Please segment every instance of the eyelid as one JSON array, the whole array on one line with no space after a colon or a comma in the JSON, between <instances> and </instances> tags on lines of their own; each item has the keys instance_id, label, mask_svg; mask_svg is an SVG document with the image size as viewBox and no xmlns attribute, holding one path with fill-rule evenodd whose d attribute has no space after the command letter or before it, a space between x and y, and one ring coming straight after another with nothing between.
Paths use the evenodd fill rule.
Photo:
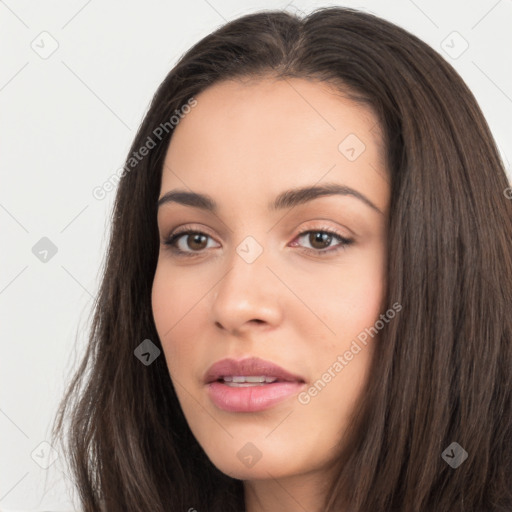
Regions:
<instances>
[{"instance_id":1,"label":"eyelid","mask_svg":"<svg viewBox=\"0 0 512 512\"><path fill-rule=\"evenodd\" d=\"M343 235L338 228L334 228L326 225L316 226L303 227L294 237L292 242L304 252L321 257L325 255L331 255L345 249L356 241L355 237ZM164 239L162 243L178 256L200 257L206 253L206 248L199 251L183 251L175 246L176 241L182 236L196 234L205 235L215 241L215 236L210 234L208 229L202 227L198 228L188 225L183 225L173 231ZM340 242L332 248L320 249L309 248L298 245L296 241L308 234L314 232L328 234L333 238L337 238ZM309 224L316 221L310 221Z\"/></svg>"},{"instance_id":2,"label":"eyelid","mask_svg":"<svg viewBox=\"0 0 512 512\"><path fill-rule=\"evenodd\" d=\"M355 242L355 238L350 238L342 234L339 229L326 226L321 227L316 227L304 228L294 237L293 242L311 233L322 233L327 234L332 238L336 238L341 242L333 247L325 249L317 249L298 246L302 247L302 251L308 254L311 254L320 258L335 255L341 251L346 249Z\"/></svg>"},{"instance_id":3,"label":"eyelid","mask_svg":"<svg viewBox=\"0 0 512 512\"><path fill-rule=\"evenodd\" d=\"M175 229L166 237L166 241L167 240L172 237L177 235L191 232L195 232L205 234L212 238L216 238L209 232L208 228L202 227L194 227L194 225L186 224Z\"/></svg>"},{"instance_id":4,"label":"eyelid","mask_svg":"<svg viewBox=\"0 0 512 512\"><path fill-rule=\"evenodd\" d=\"M302 234L306 231L333 231L344 238L357 240L360 237L352 230L344 225L343 228L348 232L345 234L341 233L339 228L327 225L326 222L334 222L327 219L320 218L305 222L305 226L300 229L294 236L296 237ZM196 223L186 223L170 231L170 234L163 238L167 240L172 236L184 233L191 231L204 233L214 239L216 238L208 228L202 225L198 227ZM320 227L315 223L323 223Z\"/></svg>"}]
</instances>

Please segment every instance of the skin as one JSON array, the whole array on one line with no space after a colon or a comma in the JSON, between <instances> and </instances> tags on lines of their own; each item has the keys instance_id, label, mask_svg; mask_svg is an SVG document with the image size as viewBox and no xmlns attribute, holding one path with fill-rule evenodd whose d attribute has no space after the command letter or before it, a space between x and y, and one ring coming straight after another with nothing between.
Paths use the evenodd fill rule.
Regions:
<instances>
[{"instance_id":1,"label":"skin","mask_svg":"<svg viewBox=\"0 0 512 512\"><path fill-rule=\"evenodd\" d=\"M213 363L226 357L258 356L304 378L306 390L329 369L364 329L373 326L384 310L387 223L390 194L379 126L371 110L344 97L326 83L301 79L275 80L267 77L259 80L226 81L211 86L196 97L197 105L176 127L165 159L160 195L177 188L211 195L220 207L216 214L176 203L165 203L159 207L158 222L161 244L152 293L153 315L171 377L190 429L215 466L223 472L244 482L247 512L297 510L298 505L309 511L320 510L332 464L353 408L369 375L368 370L377 336L370 340L307 405L299 402L297 394L264 411L252 413L226 412L216 407L206 393L203 376ZM365 195L381 212L375 210L352 195L322 196L301 205L273 212L266 205L284 190L302 186L321 185L328 182L348 186ZM176 255L164 241L180 227L198 230L209 236L201 240L184 234L177 243L181 249L197 255L190 257ZM365 143L365 150L352 162L337 147L351 133ZM254 238L264 251L250 264L235 251L248 235ZM261 459L250 468L241 462L236 453L250 441L261 452ZM354 241L342 249L338 238L320 240L314 235L327 227ZM316 231L310 235L298 235L307 229Z\"/></svg>"}]
</instances>

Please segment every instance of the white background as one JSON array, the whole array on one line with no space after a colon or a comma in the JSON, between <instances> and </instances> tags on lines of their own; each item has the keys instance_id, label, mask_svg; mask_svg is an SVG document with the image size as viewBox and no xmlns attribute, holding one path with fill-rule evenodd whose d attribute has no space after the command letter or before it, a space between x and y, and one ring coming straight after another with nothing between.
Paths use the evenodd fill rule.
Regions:
<instances>
[{"instance_id":1,"label":"white background","mask_svg":"<svg viewBox=\"0 0 512 512\"><path fill-rule=\"evenodd\" d=\"M155 90L176 61L195 42L236 16L263 9L282 8L307 12L326 5L345 5L373 12L411 31L441 53L458 71L474 93L492 129L509 173L512 159L512 55L512 0L433 1L421 0L333 2L279 1L192 0L187 2L74 0L37 2L0 0L0 37L2 56L0 71L0 134L1 158L0 221L2 240L0 283L1 330L0 387L0 510L73 511L62 456L46 470L35 462L49 459L51 448L41 443L49 438L49 428L66 383L83 348L90 310L97 292L99 271L105 252L114 191L101 201L94 198L91 192L120 168ZM50 238L58 252L46 262L39 261L31 249L42 237ZM44 55L54 44L59 46L51 56ZM453 58L463 47L465 40L469 46L459 57ZM445 52L447 44L453 47L451 56Z\"/></svg>"}]
</instances>

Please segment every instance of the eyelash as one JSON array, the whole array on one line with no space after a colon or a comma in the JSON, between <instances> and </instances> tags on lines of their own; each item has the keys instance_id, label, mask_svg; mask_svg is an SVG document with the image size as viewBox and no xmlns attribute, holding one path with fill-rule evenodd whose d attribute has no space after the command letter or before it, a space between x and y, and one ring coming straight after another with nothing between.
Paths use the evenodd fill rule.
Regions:
<instances>
[{"instance_id":1,"label":"eyelash","mask_svg":"<svg viewBox=\"0 0 512 512\"><path fill-rule=\"evenodd\" d=\"M329 228L321 228L323 229L306 230L299 233L295 239L299 239L305 235L312 233L319 233L326 234L337 239L341 242L336 248L322 250L318 249L302 248L308 253L321 256L334 254L342 250L346 250L347 246L351 245L355 240L346 238L336 231ZM190 252L179 249L176 245L177 240L186 235L204 235L210 238L213 238L206 233L200 231L184 229L171 235L164 243L172 252L179 256L190 257L195 257L201 255L205 249L201 251L194 251Z\"/></svg>"}]
</instances>

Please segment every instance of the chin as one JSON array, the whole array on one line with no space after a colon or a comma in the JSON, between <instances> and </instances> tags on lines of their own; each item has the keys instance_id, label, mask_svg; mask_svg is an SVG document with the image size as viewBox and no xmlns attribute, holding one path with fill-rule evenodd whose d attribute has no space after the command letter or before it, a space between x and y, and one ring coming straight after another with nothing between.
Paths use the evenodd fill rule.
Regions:
<instances>
[{"instance_id":1,"label":"chin","mask_svg":"<svg viewBox=\"0 0 512 512\"><path fill-rule=\"evenodd\" d=\"M287 476L288 472L283 472L284 467L282 462L271 463L261 460L251 468L245 467L240 463L239 464L224 460L220 463L216 464L214 460L210 459L221 472L232 478L240 480L267 480L273 478L280 478Z\"/></svg>"},{"instance_id":2,"label":"chin","mask_svg":"<svg viewBox=\"0 0 512 512\"><path fill-rule=\"evenodd\" d=\"M212 464L221 472L233 478L241 480L262 480L272 478L281 478L299 472L299 468L293 468L289 467L290 461L283 451L277 453L273 450L265 454L263 449L258 456L258 454L250 444L238 450L233 450L233 445L231 445L221 452L218 445L213 451L205 451ZM251 461L251 453L253 458Z\"/></svg>"}]
</instances>

